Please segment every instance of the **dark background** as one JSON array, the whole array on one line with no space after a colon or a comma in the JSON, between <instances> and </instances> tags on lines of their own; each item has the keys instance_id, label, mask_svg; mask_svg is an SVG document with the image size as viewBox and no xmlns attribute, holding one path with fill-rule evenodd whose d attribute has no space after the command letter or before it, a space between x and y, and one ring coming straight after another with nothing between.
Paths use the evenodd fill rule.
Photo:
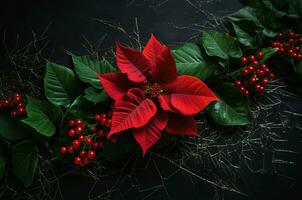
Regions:
<instances>
[{"instance_id":1,"label":"dark background","mask_svg":"<svg viewBox=\"0 0 302 200\"><path fill-rule=\"evenodd\" d=\"M21 46L32 40L33 32L39 36L45 31L45 40L48 44L45 50L48 59L61 64L69 65L69 58L66 54L66 50L78 53L87 53L87 49L82 45L87 43L84 38L94 43L104 36L104 42L96 46L101 54L109 50L114 44L117 39L127 43L131 41L125 34L119 32L114 28L99 23L96 19L108 20L111 24L120 24L131 36L135 30L135 19L137 19L141 40L145 42L152 32L161 40L169 46L174 46L197 36L201 29L210 28L224 29L220 22L222 17L241 8L241 2L233 0L210 1L197 8L191 5L186 0L138 0L134 1L118 0L41 0L37 1L33 0L21 1L12 0L1 2L0 15L0 31L1 41L10 49L18 48L15 43L19 41ZM292 199L296 200L301 199L301 158L295 169L288 169L294 182L271 173L254 174L242 173L240 179L244 179L243 187L248 196L239 195L229 192L218 191L202 182L192 182L184 176L175 176L165 183L169 194L161 189L150 192L141 191L141 187L135 187L119 191L112 195L112 199L224 199L230 200L243 199ZM59 184L61 195L55 195L46 199L87 199L88 193L94 182L91 178L75 173L59 176ZM11 70L5 59L6 49L1 45L0 70ZM301 101L292 100L290 104L301 111ZM152 173L144 175L141 183L148 182L152 177ZM101 184L95 188L101 190L105 187ZM287 129L293 132L297 129ZM296 119L301 120L301 117Z\"/></svg>"}]
</instances>

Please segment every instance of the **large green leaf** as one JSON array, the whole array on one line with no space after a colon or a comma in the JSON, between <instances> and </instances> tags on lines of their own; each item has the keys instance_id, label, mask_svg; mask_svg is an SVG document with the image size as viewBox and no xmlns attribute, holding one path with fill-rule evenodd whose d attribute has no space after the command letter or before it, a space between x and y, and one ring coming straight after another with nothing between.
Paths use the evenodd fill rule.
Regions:
<instances>
[{"instance_id":1,"label":"large green leaf","mask_svg":"<svg viewBox=\"0 0 302 200\"><path fill-rule=\"evenodd\" d=\"M247 116L249 109L249 104L248 99L241 94L237 90L232 83L221 83L216 90L217 95L224 101L222 102L215 102L210 105L207 109L207 111L211 116L215 122L221 125L228 126L239 126L248 125L249 123L249 119L248 121Z\"/></svg>"},{"instance_id":2,"label":"large green leaf","mask_svg":"<svg viewBox=\"0 0 302 200\"><path fill-rule=\"evenodd\" d=\"M47 137L49 137L55 134L56 128L53 122L57 121L61 118L62 114L62 113L61 109L57 106L54 105L49 102L45 101L36 100L32 98L28 97L28 103L26 107L27 113L27 118L21 121L33 128L39 133Z\"/></svg>"},{"instance_id":3,"label":"large green leaf","mask_svg":"<svg viewBox=\"0 0 302 200\"><path fill-rule=\"evenodd\" d=\"M197 77L202 80L205 80L213 75L217 66L214 64L208 61L206 61L206 55L203 54L196 43L188 43L178 48L177 48L172 51L175 58L178 72L179 75L189 75Z\"/></svg>"},{"instance_id":4,"label":"large green leaf","mask_svg":"<svg viewBox=\"0 0 302 200\"><path fill-rule=\"evenodd\" d=\"M12 169L15 176L21 180L26 187L30 186L32 184L37 165L38 161L38 152L37 148L33 142L31 141L24 141L22 142L17 144L13 147L12 152Z\"/></svg>"},{"instance_id":5,"label":"large green leaf","mask_svg":"<svg viewBox=\"0 0 302 200\"><path fill-rule=\"evenodd\" d=\"M231 21L235 21L235 22L243 20L251 21L254 22L255 25L258 26L262 27L261 22L260 22L256 12L255 13L255 9L247 6L232 14L228 17Z\"/></svg>"},{"instance_id":6,"label":"large green leaf","mask_svg":"<svg viewBox=\"0 0 302 200\"><path fill-rule=\"evenodd\" d=\"M261 64L264 63L274 55L277 51L277 49L275 48L264 48L263 50L262 48L263 55L264 55L262 60L260 62Z\"/></svg>"},{"instance_id":7,"label":"large green leaf","mask_svg":"<svg viewBox=\"0 0 302 200\"><path fill-rule=\"evenodd\" d=\"M247 47L254 47L255 37L250 34L245 26L245 24L249 22L250 21L243 21L245 22L243 26L240 20L240 22L235 23L237 22L232 23L233 28L237 38L238 38L238 41L243 45Z\"/></svg>"},{"instance_id":8,"label":"large green leaf","mask_svg":"<svg viewBox=\"0 0 302 200\"><path fill-rule=\"evenodd\" d=\"M95 104L105 101L108 97L108 96L104 89L100 91L92 87L88 87L84 92L85 92L84 98L94 103Z\"/></svg>"},{"instance_id":9,"label":"large green leaf","mask_svg":"<svg viewBox=\"0 0 302 200\"><path fill-rule=\"evenodd\" d=\"M75 98L76 97L81 93L79 82L73 71L65 67L48 61L46 70L46 74L44 78L44 82L45 94L49 101L56 105L61 105L67 107L68 107Z\"/></svg>"},{"instance_id":10,"label":"large green leaf","mask_svg":"<svg viewBox=\"0 0 302 200\"><path fill-rule=\"evenodd\" d=\"M200 43L202 44L206 52L209 56L215 56L219 57L223 59L228 59L229 57L240 58L242 55L242 53L238 43L236 39L226 34L218 32L211 30L207 31L204 31L201 37Z\"/></svg>"},{"instance_id":11,"label":"large green leaf","mask_svg":"<svg viewBox=\"0 0 302 200\"><path fill-rule=\"evenodd\" d=\"M0 149L0 179L4 177L5 173L5 169L7 161L7 158L4 147L3 148L2 143L0 140L0 146L1 144Z\"/></svg>"},{"instance_id":12,"label":"large green leaf","mask_svg":"<svg viewBox=\"0 0 302 200\"><path fill-rule=\"evenodd\" d=\"M301 81L302 79L302 61L301 60L299 61L292 61L292 64L297 76L298 76Z\"/></svg>"},{"instance_id":13,"label":"large green leaf","mask_svg":"<svg viewBox=\"0 0 302 200\"><path fill-rule=\"evenodd\" d=\"M11 118L9 115L2 113L0 113L0 136L8 140L18 140L22 139L27 135L25 130L21 123L16 119Z\"/></svg>"},{"instance_id":14,"label":"large green leaf","mask_svg":"<svg viewBox=\"0 0 302 200\"><path fill-rule=\"evenodd\" d=\"M104 74L116 71L116 70L108 61L104 59L100 61L95 59L90 56L80 56L72 55L73 62L75 67L75 71L79 77L83 82L89 83L95 88L102 89L102 86L98 77L97 78L97 73Z\"/></svg>"}]
</instances>

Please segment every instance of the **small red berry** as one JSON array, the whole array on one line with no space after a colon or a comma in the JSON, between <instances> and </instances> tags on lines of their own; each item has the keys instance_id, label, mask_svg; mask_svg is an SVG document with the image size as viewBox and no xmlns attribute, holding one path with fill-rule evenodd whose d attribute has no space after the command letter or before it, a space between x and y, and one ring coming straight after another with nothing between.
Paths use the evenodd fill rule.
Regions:
<instances>
[{"instance_id":1,"label":"small red berry","mask_svg":"<svg viewBox=\"0 0 302 200\"><path fill-rule=\"evenodd\" d=\"M289 37L294 38L295 37L295 33L294 32L290 32L288 33Z\"/></svg>"},{"instance_id":2,"label":"small red berry","mask_svg":"<svg viewBox=\"0 0 302 200\"><path fill-rule=\"evenodd\" d=\"M260 75L260 77L265 75L265 72L262 70L257 70L256 72L259 77Z\"/></svg>"},{"instance_id":3,"label":"small red berry","mask_svg":"<svg viewBox=\"0 0 302 200\"><path fill-rule=\"evenodd\" d=\"M88 151L83 150L80 151L80 156L84 158L85 156L86 158L87 152Z\"/></svg>"},{"instance_id":4,"label":"small red berry","mask_svg":"<svg viewBox=\"0 0 302 200\"><path fill-rule=\"evenodd\" d=\"M255 84L255 89L256 91L260 91L261 85L257 84L256 86Z\"/></svg>"},{"instance_id":5,"label":"small red berry","mask_svg":"<svg viewBox=\"0 0 302 200\"><path fill-rule=\"evenodd\" d=\"M246 57L242 57L240 60L241 65L242 64L246 64L248 60Z\"/></svg>"},{"instance_id":6,"label":"small red berry","mask_svg":"<svg viewBox=\"0 0 302 200\"><path fill-rule=\"evenodd\" d=\"M85 140L85 136L83 135L79 135L78 139L80 142L84 142Z\"/></svg>"},{"instance_id":7,"label":"small red berry","mask_svg":"<svg viewBox=\"0 0 302 200\"><path fill-rule=\"evenodd\" d=\"M262 79L262 84L265 85L267 85L269 82L269 80L265 78Z\"/></svg>"},{"instance_id":8,"label":"small red berry","mask_svg":"<svg viewBox=\"0 0 302 200\"><path fill-rule=\"evenodd\" d=\"M270 70L267 68L263 70L265 74L270 74Z\"/></svg>"},{"instance_id":9,"label":"small red berry","mask_svg":"<svg viewBox=\"0 0 302 200\"><path fill-rule=\"evenodd\" d=\"M74 127L76 123L74 120L69 120L68 123L70 127Z\"/></svg>"},{"instance_id":10,"label":"small red berry","mask_svg":"<svg viewBox=\"0 0 302 200\"><path fill-rule=\"evenodd\" d=\"M255 60L255 61L252 62L252 64L255 68L256 67L259 65L259 62Z\"/></svg>"},{"instance_id":11,"label":"small red berry","mask_svg":"<svg viewBox=\"0 0 302 200\"><path fill-rule=\"evenodd\" d=\"M244 93L244 96L249 96L250 93L247 89Z\"/></svg>"},{"instance_id":12,"label":"small red berry","mask_svg":"<svg viewBox=\"0 0 302 200\"><path fill-rule=\"evenodd\" d=\"M252 62L256 60L256 57L254 55L250 55L249 57L249 61Z\"/></svg>"},{"instance_id":13,"label":"small red berry","mask_svg":"<svg viewBox=\"0 0 302 200\"><path fill-rule=\"evenodd\" d=\"M67 146L67 150L69 154L73 154L74 153L74 149L73 146L69 146L68 148Z\"/></svg>"},{"instance_id":14,"label":"small red berry","mask_svg":"<svg viewBox=\"0 0 302 200\"><path fill-rule=\"evenodd\" d=\"M69 136L72 137L74 136L76 132L75 129L70 129L68 133Z\"/></svg>"},{"instance_id":15,"label":"small red berry","mask_svg":"<svg viewBox=\"0 0 302 200\"><path fill-rule=\"evenodd\" d=\"M89 151L88 152L87 157L92 160L93 159L97 156L96 155L95 151L91 150Z\"/></svg>"},{"instance_id":16,"label":"small red berry","mask_svg":"<svg viewBox=\"0 0 302 200\"><path fill-rule=\"evenodd\" d=\"M86 138L86 144L87 144L91 145L93 143L93 139L91 138Z\"/></svg>"},{"instance_id":17,"label":"small red berry","mask_svg":"<svg viewBox=\"0 0 302 200\"><path fill-rule=\"evenodd\" d=\"M5 101L4 99L2 103L5 108L12 106L11 105L10 101L5 99Z\"/></svg>"},{"instance_id":18,"label":"small red berry","mask_svg":"<svg viewBox=\"0 0 302 200\"><path fill-rule=\"evenodd\" d=\"M261 68L263 70L267 69L267 67L264 63L263 65L262 63Z\"/></svg>"},{"instance_id":19,"label":"small red berry","mask_svg":"<svg viewBox=\"0 0 302 200\"><path fill-rule=\"evenodd\" d=\"M102 118L100 114L98 114L94 115L95 122L96 121L100 121L101 119Z\"/></svg>"},{"instance_id":20,"label":"small red berry","mask_svg":"<svg viewBox=\"0 0 302 200\"><path fill-rule=\"evenodd\" d=\"M296 46L292 49L295 51L299 51L300 49L300 47L298 46Z\"/></svg>"},{"instance_id":21,"label":"small red berry","mask_svg":"<svg viewBox=\"0 0 302 200\"><path fill-rule=\"evenodd\" d=\"M253 85L256 83L257 79L253 77L252 76L249 80L249 82L252 86Z\"/></svg>"},{"instance_id":22,"label":"small red berry","mask_svg":"<svg viewBox=\"0 0 302 200\"><path fill-rule=\"evenodd\" d=\"M99 148L98 143L99 142L94 142L92 145L93 150L94 149L98 149Z\"/></svg>"},{"instance_id":23,"label":"small red berry","mask_svg":"<svg viewBox=\"0 0 302 200\"><path fill-rule=\"evenodd\" d=\"M249 73L249 71L246 67L244 70L243 68L242 74L243 76L247 76Z\"/></svg>"},{"instance_id":24,"label":"small red berry","mask_svg":"<svg viewBox=\"0 0 302 200\"><path fill-rule=\"evenodd\" d=\"M60 153L63 154L67 153L67 148L64 146L63 145L60 149Z\"/></svg>"},{"instance_id":25,"label":"small red berry","mask_svg":"<svg viewBox=\"0 0 302 200\"><path fill-rule=\"evenodd\" d=\"M259 51L258 51L256 55L257 59L260 60L263 58L263 52Z\"/></svg>"},{"instance_id":26,"label":"small red berry","mask_svg":"<svg viewBox=\"0 0 302 200\"><path fill-rule=\"evenodd\" d=\"M254 67L252 66L248 66L247 68L250 73L254 71Z\"/></svg>"},{"instance_id":27,"label":"small red berry","mask_svg":"<svg viewBox=\"0 0 302 200\"><path fill-rule=\"evenodd\" d=\"M83 159L78 156L74 158L74 164L79 165L81 165L82 161L82 160Z\"/></svg>"},{"instance_id":28,"label":"small red berry","mask_svg":"<svg viewBox=\"0 0 302 200\"><path fill-rule=\"evenodd\" d=\"M15 105L18 107L25 107L25 104L22 102L20 102Z\"/></svg>"},{"instance_id":29,"label":"small red berry","mask_svg":"<svg viewBox=\"0 0 302 200\"><path fill-rule=\"evenodd\" d=\"M261 86L259 92L264 92L265 89L264 86Z\"/></svg>"},{"instance_id":30,"label":"small red berry","mask_svg":"<svg viewBox=\"0 0 302 200\"><path fill-rule=\"evenodd\" d=\"M107 119L106 124L107 127L111 127L112 120L111 119Z\"/></svg>"},{"instance_id":31,"label":"small red berry","mask_svg":"<svg viewBox=\"0 0 302 200\"><path fill-rule=\"evenodd\" d=\"M79 148L81 144L79 140L73 140L72 144L74 148L74 149L78 149Z\"/></svg>"},{"instance_id":32,"label":"small red berry","mask_svg":"<svg viewBox=\"0 0 302 200\"><path fill-rule=\"evenodd\" d=\"M102 118L100 122L102 125L106 125L107 118L106 120L106 118Z\"/></svg>"},{"instance_id":33,"label":"small red berry","mask_svg":"<svg viewBox=\"0 0 302 200\"><path fill-rule=\"evenodd\" d=\"M289 39L287 42L287 44L291 45L295 42L294 41L293 39Z\"/></svg>"},{"instance_id":34,"label":"small red berry","mask_svg":"<svg viewBox=\"0 0 302 200\"><path fill-rule=\"evenodd\" d=\"M274 78L275 80L275 76L272 72L270 75L269 73L269 78L273 80Z\"/></svg>"},{"instance_id":35,"label":"small red berry","mask_svg":"<svg viewBox=\"0 0 302 200\"><path fill-rule=\"evenodd\" d=\"M81 127L76 127L75 132L80 135L82 134L83 128Z\"/></svg>"},{"instance_id":36,"label":"small red berry","mask_svg":"<svg viewBox=\"0 0 302 200\"><path fill-rule=\"evenodd\" d=\"M100 137L104 137L106 134L104 130L99 130L98 133L99 138Z\"/></svg>"},{"instance_id":37,"label":"small red berry","mask_svg":"<svg viewBox=\"0 0 302 200\"><path fill-rule=\"evenodd\" d=\"M83 160L83 164L85 165L89 165L91 162L92 161L88 158L86 156Z\"/></svg>"},{"instance_id":38,"label":"small red berry","mask_svg":"<svg viewBox=\"0 0 302 200\"><path fill-rule=\"evenodd\" d=\"M20 107L17 109L17 113L21 115L26 113L26 111L24 107Z\"/></svg>"},{"instance_id":39,"label":"small red berry","mask_svg":"<svg viewBox=\"0 0 302 200\"><path fill-rule=\"evenodd\" d=\"M284 38L285 36L285 34L280 32L279 34L278 32L278 37L280 38Z\"/></svg>"},{"instance_id":40,"label":"small red berry","mask_svg":"<svg viewBox=\"0 0 302 200\"><path fill-rule=\"evenodd\" d=\"M22 100L23 100L21 95L14 95L13 100L12 101L16 104L22 102Z\"/></svg>"},{"instance_id":41,"label":"small red berry","mask_svg":"<svg viewBox=\"0 0 302 200\"><path fill-rule=\"evenodd\" d=\"M10 115L12 118L16 118L18 114L17 111L13 111L15 110L11 111Z\"/></svg>"},{"instance_id":42,"label":"small red berry","mask_svg":"<svg viewBox=\"0 0 302 200\"><path fill-rule=\"evenodd\" d=\"M76 125L76 126L80 126L80 128L83 124L83 121L80 119L78 119L75 121Z\"/></svg>"}]
</instances>

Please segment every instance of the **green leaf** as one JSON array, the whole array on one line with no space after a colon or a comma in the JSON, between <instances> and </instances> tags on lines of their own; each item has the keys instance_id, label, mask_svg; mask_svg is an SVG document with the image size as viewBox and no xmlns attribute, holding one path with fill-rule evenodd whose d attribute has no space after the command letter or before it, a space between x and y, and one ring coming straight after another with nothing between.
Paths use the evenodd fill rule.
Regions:
<instances>
[{"instance_id":1,"label":"green leaf","mask_svg":"<svg viewBox=\"0 0 302 200\"><path fill-rule=\"evenodd\" d=\"M56 128L53 122L57 121L61 118L62 114L62 112L60 108L54 105L49 102L45 101L36 100L32 98L28 97L28 103L26 107L27 113L27 118L21 121L33 128L39 133L47 137L49 137L55 134Z\"/></svg>"},{"instance_id":2,"label":"green leaf","mask_svg":"<svg viewBox=\"0 0 302 200\"><path fill-rule=\"evenodd\" d=\"M247 116L249 109L249 102L247 98L241 94L239 92L235 86L231 83L228 83L224 82L226 83L221 83L216 90L217 95L224 101L222 102L215 102L210 105L207 109L207 111L211 116L215 122L221 125L230 126L241 126L249 124L249 119L248 121Z\"/></svg>"},{"instance_id":3,"label":"green leaf","mask_svg":"<svg viewBox=\"0 0 302 200\"><path fill-rule=\"evenodd\" d=\"M196 43L188 43L176 49L172 51L175 58L178 72L179 75L189 75L197 77L202 80L205 80L213 75L217 66L214 64L210 62L205 60L207 56L203 54Z\"/></svg>"},{"instance_id":4,"label":"green leaf","mask_svg":"<svg viewBox=\"0 0 302 200\"><path fill-rule=\"evenodd\" d=\"M37 167L38 161L38 151L35 145L32 141L24 141L22 142L17 144L13 147L12 152L12 168L14 175L22 181L26 188L32 184L35 172Z\"/></svg>"},{"instance_id":5,"label":"green leaf","mask_svg":"<svg viewBox=\"0 0 302 200\"><path fill-rule=\"evenodd\" d=\"M299 61L292 61L292 63L294 70L295 71L297 76L298 76L301 81L302 79L302 61L301 60Z\"/></svg>"},{"instance_id":6,"label":"green leaf","mask_svg":"<svg viewBox=\"0 0 302 200\"><path fill-rule=\"evenodd\" d=\"M270 58L277 52L277 49L275 48L264 48L263 50L262 48L263 55L264 55L262 60L260 62L261 64L264 63Z\"/></svg>"},{"instance_id":7,"label":"green leaf","mask_svg":"<svg viewBox=\"0 0 302 200\"><path fill-rule=\"evenodd\" d=\"M108 61L104 59L100 61L93 58L89 56L80 56L72 55L73 62L75 67L75 71L81 80L84 82L91 84L94 88L101 89L103 88L98 77L97 78L97 73L101 74L112 73L110 72L115 72L116 70Z\"/></svg>"},{"instance_id":8,"label":"green leaf","mask_svg":"<svg viewBox=\"0 0 302 200\"><path fill-rule=\"evenodd\" d=\"M84 98L90 101L95 104L105 101L108 97L107 93L103 90L99 91L92 87L88 87L84 92L85 92Z\"/></svg>"},{"instance_id":9,"label":"green leaf","mask_svg":"<svg viewBox=\"0 0 302 200\"><path fill-rule=\"evenodd\" d=\"M76 97L81 93L79 82L73 71L63 66L50 62L47 63L46 74L44 80L44 82L45 94L49 101L56 105L61 105L67 107L68 107L75 98Z\"/></svg>"},{"instance_id":10,"label":"green leaf","mask_svg":"<svg viewBox=\"0 0 302 200\"><path fill-rule=\"evenodd\" d=\"M237 112L230 106L227 103L223 102L215 102L211 104L210 105L209 109L208 107L209 113L215 122L221 125L226 126L244 126L249 124L249 122L247 118L241 115Z\"/></svg>"},{"instance_id":11,"label":"green leaf","mask_svg":"<svg viewBox=\"0 0 302 200\"><path fill-rule=\"evenodd\" d=\"M0 146L0 179L4 177L5 173L5 169L7 161L7 158L4 147L2 146ZM1 141L0 144L2 145Z\"/></svg>"},{"instance_id":12,"label":"green leaf","mask_svg":"<svg viewBox=\"0 0 302 200\"><path fill-rule=\"evenodd\" d=\"M254 22L255 25L258 26L262 27L261 22L260 22L256 12L255 13L255 9L247 6L232 14L228 17L231 21L238 21L245 20L249 21Z\"/></svg>"},{"instance_id":13,"label":"green leaf","mask_svg":"<svg viewBox=\"0 0 302 200\"><path fill-rule=\"evenodd\" d=\"M200 42L203 46L206 52L209 56L215 56L219 57L223 59L227 59L230 57L239 58L243 55L236 39L226 34L217 32L212 30L208 30L210 31L204 31L201 38Z\"/></svg>"},{"instance_id":14,"label":"green leaf","mask_svg":"<svg viewBox=\"0 0 302 200\"><path fill-rule=\"evenodd\" d=\"M27 135L21 123L18 120L11 118L9 115L2 113L0 115L0 136L8 140L18 140L22 139Z\"/></svg>"},{"instance_id":15,"label":"green leaf","mask_svg":"<svg viewBox=\"0 0 302 200\"><path fill-rule=\"evenodd\" d=\"M248 33L248 31L243 27L245 26L240 26L240 24L239 23L235 24L235 23L236 22L232 23L233 28L237 38L238 38L238 41L243 45L247 47L254 47L254 44L255 38ZM246 22L248 22L247 20Z\"/></svg>"}]
</instances>

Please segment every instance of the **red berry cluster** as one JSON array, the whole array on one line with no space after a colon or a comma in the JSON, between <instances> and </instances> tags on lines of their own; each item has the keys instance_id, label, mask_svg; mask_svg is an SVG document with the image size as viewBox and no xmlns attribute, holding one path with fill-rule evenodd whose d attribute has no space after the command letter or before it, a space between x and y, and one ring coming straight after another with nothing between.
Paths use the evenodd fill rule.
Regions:
<instances>
[{"instance_id":1,"label":"red berry cluster","mask_svg":"<svg viewBox=\"0 0 302 200\"><path fill-rule=\"evenodd\" d=\"M296 60L301 60L302 58L301 46L302 44L302 33L301 35L293 32L288 32L290 33L278 33L277 37L278 39L277 40L272 42L271 46L275 48L277 48L278 52L279 53L283 55L287 55L292 58Z\"/></svg>"},{"instance_id":2,"label":"red berry cluster","mask_svg":"<svg viewBox=\"0 0 302 200\"><path fill-rule=\"evenodd\" d=\"M248 96L253 92L262 92L264 91L266 86L269 82L271 80L275 78L275 76L265 64L259 64L259 61L263 59L263 52L259 51L255 55L251 55L247 58L248 57L242 57L240 61L245 66L242 71L242 77L239 81L239 79L235 80L235 85L243 95Z\"/></svg>"},{"instance_id":3,"label":"red berry cluster","mask_svg":"<svg viewBox=\"0 0 302 200\"><path fill-rule=\"evenodd\" d=\"M0 113L1 111L5 111L9 112L11 117L14 118L19 117L23 117L26 113L25 105L22 94L18 93L14 93L10 99L0 99Z\"/></svg>"},{"instance_id":4,"label":"red berry cluster","mask_svg":"<svg viewBox=\"0 0 302 200\"><path fill-rule=\"evenodd\" d=\"M64 154L68 154L75 155L74 160L74 164L82 166L85 166L91 163L91 162L96 156L96 151L100 149L104 146L107 134L108 134L111 126L111 111L106 114L105 113L99 114L95 114L94 118L94 122L91 124L85 124L81 119L73 120L68 120L68 124L70 128L68 132L69 137L73 139L70 146L62 146L60 149L60 153ZM111 142L115 143L117 141L117 137L110 137Z\"/></svg>"}]
</instances>

